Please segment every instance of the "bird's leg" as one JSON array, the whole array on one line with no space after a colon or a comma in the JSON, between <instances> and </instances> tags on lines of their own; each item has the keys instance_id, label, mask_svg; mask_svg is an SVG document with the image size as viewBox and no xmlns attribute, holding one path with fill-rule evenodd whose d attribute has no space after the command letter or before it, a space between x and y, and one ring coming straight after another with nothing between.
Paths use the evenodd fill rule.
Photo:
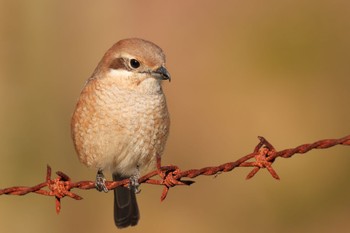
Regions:
<instances>
[{"instance_id":1,"label":"bird's leg","mask_svg":"<svg viewBox=\"0 0 350 233\"><path fill-rule=\"evenodd\" d=\"M105 183L106 181L105 177L103 173L102 169L98 169L98 171L96 175L96 179L95 186L97 190L101 192L102 191L104 191L106 193L108 192L108 188L107 188Z\"/></svg>"},{"instance_id":2,"label":"bird's leg","mask_svg":"<svg viewBox=\"0 0 350 233\"><path fill-rule=\"evenodd\" d=\"M140 193L141 190L139 188L140 184L139 184L138 180L140 177L140 173L139 166L137 166L136 173L130 177L130 179L129 188L135 192L136 193Z\"/></svg>"},{"instance_id":3,"label":"bird's leg","mask_svg":"<svg viewBox=\"0 0 350 233\"><path fill-rule=\"evenodd\" d=\"M157 155L156 162L156 166L158 171L162 170L161 169L161 157Z\"/></svg>"},{"instance_id":4,"label":"bird's leg","mask_svg":"<svg viewBox=\"0 0 350 233\"><path fill-rule=\"evenodd\" d=\"M164 179L166 175L164 171L162 171L161 166L161 157L157 155L156 162L156 166L158 174L162 179Z\"/></svg>"}]
</instances>

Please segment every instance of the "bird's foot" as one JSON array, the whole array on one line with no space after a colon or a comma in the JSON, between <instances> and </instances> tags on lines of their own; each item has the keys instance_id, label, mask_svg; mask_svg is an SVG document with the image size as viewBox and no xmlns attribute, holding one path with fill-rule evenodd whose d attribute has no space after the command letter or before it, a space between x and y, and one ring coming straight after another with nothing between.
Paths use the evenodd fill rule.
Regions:
<instances>
[{"instance_id":1,"label":"bird's foot","mask_svg":"<svg viewBox=\"0 0 350 233\"><path fill-rule=\"evenodd\" d=\"M141 189L139 189L140 183L138 181L140 177L140 172L138 168L137 167L137 172L136 174L131 176L130 179L129 188L135 192L137 194L141 192Z\"/></svg>"},{"instance_id":2,"label":"bird's foot","mask_svg":"<svg viewBox=\"0 0 350 233\"><path fill-rule=\"evenodd\" d=\"M99 169L96 175L95 189L96 188L99 192L103 192L102 191L106 193L109 191L105 184L106 180L104 175L101 169Z\"/></svg>"}]
</instances>

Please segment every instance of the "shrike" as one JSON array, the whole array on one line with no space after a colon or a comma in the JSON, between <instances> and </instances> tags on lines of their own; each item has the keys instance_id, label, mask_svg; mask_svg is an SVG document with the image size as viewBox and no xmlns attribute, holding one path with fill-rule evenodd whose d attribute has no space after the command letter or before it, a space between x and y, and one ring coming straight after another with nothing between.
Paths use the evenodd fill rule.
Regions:
<instances>
[{"instance_id":1,"label":"shrike","mask_svg":"<svg viewBox=\"0 0 350 233\"><path fill-rule=\"evenodd\" d=\"M165 56L161 48L151 42L141 39L134 38L122 40L113 45L105 54L97 66L91 77L87 80L78 100L71 122L71 129L74 145L80 161L87 166L98 170L96 178L96 188L100 191L108 191L104 184L105 180L102 171L106 170L112 172L114 181L130 178L130 188L118 186L114 191L114 218L116 226L120 228L137 225L139 218L139 213L135 193L137 189L140 172L155 167L156 159L162 155L168 136L170 121L165 96L161 87L162 80L170 80L170 75L165 67Z\"/></svg>"}]
</instances>

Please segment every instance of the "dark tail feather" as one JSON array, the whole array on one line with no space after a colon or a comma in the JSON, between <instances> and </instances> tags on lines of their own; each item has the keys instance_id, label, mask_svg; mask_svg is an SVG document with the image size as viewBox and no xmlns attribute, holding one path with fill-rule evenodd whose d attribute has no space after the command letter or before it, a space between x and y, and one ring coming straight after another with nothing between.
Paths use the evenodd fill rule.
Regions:
<instances>
[{"instance_id":1,"label":"dark tail feather","mask_svg":"<svg viewBox=\"0 0 350 233\"><path fill-rule=\"evenodd\" d=\"M114 215L115 225L119 228L124 228L130 226L134 226L137 224L140 217L137 203L136 198L135 191L126 187L124 187L118 186L118 187L114 189ZM113 181L117 181L123 180L128 177L122 177L121 175L117 174L113 174Z\"/></svg>"}]
</instances>

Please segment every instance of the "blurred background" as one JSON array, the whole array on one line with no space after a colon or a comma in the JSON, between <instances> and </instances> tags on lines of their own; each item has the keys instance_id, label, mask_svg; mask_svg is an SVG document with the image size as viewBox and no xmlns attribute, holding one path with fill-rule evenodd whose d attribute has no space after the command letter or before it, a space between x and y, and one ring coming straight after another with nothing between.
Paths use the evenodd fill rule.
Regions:
<instances>
[{"instance_id":1,"label":"blurred background","mask_svg":"<svg viewBox=\"0 0 350 233\"><path fill-rule=\"evenodd\" d=\"M163 159L163 164L175 164L184 170L216 165L235 160L251 152L258 141L256 136L263 135L279 150L326 138L338 138L350 134L350 2L341 0L303 1L212 1L208 0L168 1L161 0L143 1L128 0L88 1L0 0L0 188L21 185L31 186L44 181L47 164L70 175L74 181L93 180L96 172L79 163L70 138L70 118L82 86L108 48L122 38L139 37L156 42L167 54L167 66L173 81L164 85L172 120L171 133ZM255 232L259 231L280 232L349 232L350 220L349 147L339 146L324 150L316 150L288 159L278 159L274 166L282 180L276 182L265 169L248 181L244 180L251 168L242 168L215 177L199 177L191 187L177 187L171 190L166 200L160 204L161 186L142 185L142 192L138 196L141 218L139 225L123 232L204 232ZM85 199L81 201L63 198L61 214L56 215L54 198L35 195L0 197L0 218L1 232L116 232L112 216L113 194L74 190Z\"/></svg>"}]
</instances>

